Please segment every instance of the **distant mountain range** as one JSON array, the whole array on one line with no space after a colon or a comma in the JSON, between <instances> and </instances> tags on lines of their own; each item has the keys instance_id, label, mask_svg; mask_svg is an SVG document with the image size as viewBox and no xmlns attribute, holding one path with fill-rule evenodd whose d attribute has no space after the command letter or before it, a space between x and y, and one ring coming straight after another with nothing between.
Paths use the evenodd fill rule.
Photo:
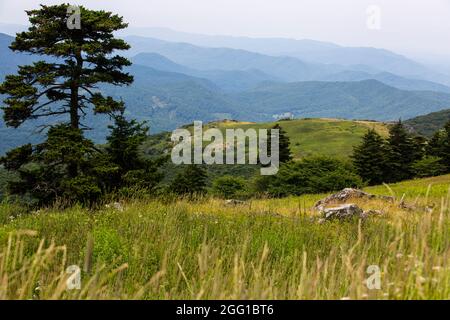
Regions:
<instances>
[{"instance_id":1,"label":"distant mountain range","mask_svg":"<svg viewBox=\"0 0 450 320\"><path fill-rule=\"evenodd\" d=\"M312 62L288 56L277 56L240 49L203 47L186 43L178 43L149 38L132 36L125 39L132 45L131 59L135 63L127 70L136 77L134 84L128 87L99 86L100 90L124 101L127 107L127 116L141 120L148 120L152 133L170 130L195 120L210 121L228 118L247 121L271 121L284 114L290 114L296 117L324 117L358 119L389 120L406 119L434 111L450 108L450 88L443 84L419 78L409 78L393 72L385 72L376 68L377 64L367 65L359 64L347 65ZM0 140L0 155L9 148L30 141L35 142L42 137L32 134L35 126L43 123L30 123L17 130L9 129L0 120L0 135L8 138ZM13 38L0 33L0 79L7 74L15 72L18 65L31 63L36 57L13 53L7 48ZM88 136L102 143L106 134L106 126L109 122L108 118L88 115L84 120L86 124L97 129L88 132ZM425 68L400 56L387 52L374 50L386 60L386 66L395 61L414 70ZM318 49L333 48L337 50L333 44L311 42ZM278 50L287 49L279 45ZM254 45L258 42L248 41ZM302 42L305 46L310 42Z\"/></svg>"},{"instance_id":2,"label":"distant mountain range","mask_svg":"<svg viewBox=\"0 0 450 320\"><path fill-rule=\"evenodd\" d=\"M176 31L165 28L128 28L122 32L122 35L136 35L142 37L148 37L171 42L186 43L204 47L239 49L274 56L287 56L297 58L306 62L323 64L340 65L352 70L368 71L372 73L388 72L407 77L418 78L450 85L450 78L448 74L439 73L411 59L388 50L368 47L347 47L328 42L305 39L301 40L281 38L257 38L195 34Z\"/></svg>"}]
</instances>

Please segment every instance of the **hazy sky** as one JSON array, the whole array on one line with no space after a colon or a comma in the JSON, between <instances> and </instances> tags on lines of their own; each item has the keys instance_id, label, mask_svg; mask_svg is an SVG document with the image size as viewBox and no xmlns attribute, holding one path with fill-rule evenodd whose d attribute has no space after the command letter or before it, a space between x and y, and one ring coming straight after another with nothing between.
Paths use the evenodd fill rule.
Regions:
<instances>
[{"instance_id":1,"label":"hazy sky","mask_svg":"<svg viewBox=\"0 0 450 320\"><path fill-rule=\"evenodd\" d=\"M166 27L181 31L208 34L240 35L260 37L277 37L304 38L329 41L344 45L382 47L404 53L416 52L431 53L437 55L450 55L450 0L276 0L84 0L70 2L84 5L91 8L114 11L124 16L131 26L142 27ZM63 1L27 0L0 0L0 22L23 24L27 22L24 10L36 7L41 3L50 4L59 3ZM380 29L369 29L367 25L368 15L366 11L370 5L377 5L381 10Z\"/></svg>"}]
</instances>

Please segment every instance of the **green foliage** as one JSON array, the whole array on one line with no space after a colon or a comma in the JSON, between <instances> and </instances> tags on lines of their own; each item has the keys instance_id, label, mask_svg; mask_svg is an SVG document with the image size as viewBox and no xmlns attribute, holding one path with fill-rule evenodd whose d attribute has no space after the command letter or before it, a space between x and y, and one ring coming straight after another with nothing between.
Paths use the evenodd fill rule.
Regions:
<instances>
[{"instance_id":1,"label":"green foliage","mask_svg":"<svg viewBox=\"0 0 450 320\"><path fill-rule=\"evenodd\" d=\"M207 179L207 174L205 170L202 165L187 165L185 169L182 172L178 173L174 180L171 183L169 191L177 194L184 195L197 195L206 193Z\"/></svg>"},{"instance_id":2,"label":"green foliage","mask_svg":"<svg viewBox=\"0 0 450 320\"><path fill-rule=\"evenodd\" d=\"M387 168L387 148L384 140L375 130L371 129L364 136L360 145L355 147L352 157L353 165L356 171L364 181L371 185L380 184L384 181Z\"/></svg>"},{"instance_id":3,"label":"green foliage","mask_svg":"<svg viewBox=\"0 0 450 320\"><path fill-rule=\"evenodd\" d=\"M420 160L414 162L412 166L415 176L419 178L438 176L443 174L447 172L446 166L442 163L442 159L438 157L430 156L426 156Z\"/></svg>"},{"instance_id":4,"label":"green foliage","mask_svg":"<svg viewBox=\"0 0 450 320\"><path fill-rule=\"evenodd\" d=\"M279 124L277 124L271 129L279 130L279 159L280 163L286 163L292 160L293 159L290 148L290 140L288 135L287 134ZM268 139L268 146L270 149L271 145L270 139Z\"/></svg>"},{"instance_id":5,"label":"green foliage","mask_svg":"<svg viewBox=\"0 0 450 320\"><path fill-rule=\"evenodd\" d=\"M218 178L214 180L212 186L212 190L213 194L226 199L237 198L242 197L246 188L246 184L245 180L239 177L228 176L224 176Z\"/></svg>"},{"instance_id":6,"label":"green foliage","mask_svg":"<svg viewBox=\"0 0 450 320\"><path fill-rule=\"evenodd\" d=\"M387 178L389 182L395 182L410 179L415 176L412 167L413 163L418 160L423 156L422 146L417 144L417 143L407 131L401 121L400 121L390 127L389 136L387 140L388 151L387 156L388 161Z\"/></svg>"},{"instance_id":7,"label":"green foliage","mask_svg":"<svg viewBox=\"0 0 450 320\"><path fill-rule=\"evenodd\" d=\"M99 263L111 264L115 265L121 259L127 259L127 253L126 248L121 239L117 231L113 229L105 227L99 227L93 230L93 242L94 240L93 252L92 254L94 259Z\"/></svg>"},{"instance_id":8,"label":"green foliage","mask_svg":"<svg viewBox=\"0 0 450 320\"><path fill-rule=\"evenodd\" d=\"M129 60L117 55L111 56L117 50L128 50L130 46L122 40L114 38L113 33L127 26L120 17L109 12L103 11L92 11L80 6L82 23L80 29L71 29L67 28L68 10L68 4L50 6L42 5L40 9L27 11L30 24L28 31L18 33L10 47L14 52L28 53L44 56L47 60L41 60L29 65L20 66L18 74L5 76L5 82L0 85L0 93L8 96L4 101L7 106L3 108L5 121L8 126L18 127L27 120L60 115L68 115L72 128L79 128L80 113L86 114L86 110L90 105L95 113L109 113L123 109L123 103L116 101L110 96L103 96L101 92L95 91L97 83L106 83L114 85L126 85L132 83L134 77L122 72L122 68L131 64Z\"/></svg>"},{"instance_id":9,"label":"green foliage","mask_svg":"<svg viewBox=\"0 0 450 320\"><path fill-rule=\"evenodd\" d=\"M154 160L144 159L141 154L140 147L147 137L148 128L144 126L146 123L139 123L134 120L129 121L124 117L123 113L114 116L115 123L114 126L109 126L111 133L107 138L108 144L105 149L110 162L114 164L118 169L114 174L105 178L110 184L110 189L116 190L122 188L133 188L144 189L148 191L152 191L162 178L162 174L158 171L158 167L160 166L164 159L160 158Z\"/></svg>"},{"instance_id":10,"label":"green foliage","mask_svg":"<svg viewBox=\"0 0 450 320\"><path fill-rule=\"evenodd\" d=\"M450 109L439 111L428 114L419 116L405 121L405 124L409 127L413 128L415 132L416 132L427 137L431 137L438 131L444 128L445 124L450 120Z\"/></svg>"},{"instance_id":11,"label":"green foliage","mask_svg":"<svg viewBox=\"0 0 450 320\"><path fill-rule=\"evenodd\" d=\"M105 96L98 89L97 84L126 85L132 83L133 77L121 70L131 64L128 59L113 54L118 50L128 50L130 45L114 37L114 32L127 26L120 17L109 12L90 10L80 7L82 20L81 29L69 29L66 24L68 4L50 6L42 5L40 9L27 11L31 25L27 32L19 33L10 48L14 51L36 54L53 58L20 67L17 75L8 75L0 86L0 93L8 95L3 109L5 122L9 126L18 127L28 120L59 115L69 116L71 122L49 126L46 142L34 146L29 144L10 151L1 161L7 170L18 172L20 179L9 181L9 193L31 198L37 206L49 205L59 200L69 204L76 202L92 204L108 192L119 191L124 188L139 188L153 190L162 177L157 167L160 162L142 159L139 154L139 147L146 138L148 129L135 121L127 121L123 115L124 105L122 101L117 101L111 96ZM95 147L92 141L85 138L80 127L80 114L85 115L90 106L94 114L108 114L114 118L116 125L110 126L111 134L107 139L109 144L103 151Z\"/></svg>"},{"instance_id":12,"label":"green foliage","mask_svg":"<svg viewBox=\"0 0 450 320\"><path fill-rule=\"evenodd\" d=\"M327 157L313 157L282 165L277 175L262 177L256 179L256 191L260 193L264 192L272 196L280 197L284 196L317 193L339 190L348 187L361 187L363 183L360 177L354 171L350 164L344 161Z\"/></svg>"},{"instance_id":13,"label":"green foliage","mask_svg":"<svg viewBox=\"0 0 450 320\"><path fill-rule=\"evenodd\" d=\"M13 194L31 197L39 206L48 205L59 199L70 202L76 201L87 202L95 201L102 193L95 175L97 162L93 160L92 156L96 151L92 142L84 138L80 129L75 129L65 123L49 129L45 142L34 147L27 145L11 151L1 160L5 167L18 173L20 179L9 181L8 191Z\"/></svg>"}]
</instances>

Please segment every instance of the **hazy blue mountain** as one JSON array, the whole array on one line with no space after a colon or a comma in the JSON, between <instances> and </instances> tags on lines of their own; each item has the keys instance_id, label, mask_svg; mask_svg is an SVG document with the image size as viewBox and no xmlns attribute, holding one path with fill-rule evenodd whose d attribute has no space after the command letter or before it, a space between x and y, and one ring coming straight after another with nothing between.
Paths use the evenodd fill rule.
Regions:
<instances>
[{"instance_id":1,"label":"hazy blue mountain","mask_svg":"<svg viewBox=\"0 0 450 320\"><path fill-rule=\"evenodd\" d=\"M328 76L320 80L329 81L359 81L372 79L377 80L383 83L396 88L406 90L432 91L436 91L441 92L450 93L450 87L442 84L424 80L415 79L411 79L403 77L390 73L386 72L373 74L361 71L344 71Z\"/></svg>"},{"instance_id":2,"label":"hazy blue mountain","mask_svg":"<svg viewBox=\"0 0 450 320\"><path fill-rule=\"evenodd\" d=\"M369 68L409 77L414 76L428 80L450 84L450 76L433 71L427 67L411 59L388 50L368 47L347 47L325 42L305 39L301 40L284 38L259 38L207 35L185 33L163 28L129 28L122 34L154 38L167 41L188 43L199 46L218 48L227 48L238 49L270 55L294 57L304 61L322 64L333 64L345 66L352 70L357 70L354 65L364 65Z\"/></svg>"},{"instance_id":3,"label":"hazy blue mountain","mask_svg":"<svg viewBox=\"0 0 450 320\"><path fill-rule=\"evenodd\" d=\"M10 50L9 46L13 40L13 37L5 34L0 33L0 80L3 80L3 77L7 74L13 73L17 71L17 66L20 64L27 64L37 59L36 58L26 54L16 53Z\"/></svg>"},{"instance_id":4,"label":"hazy blue mountain","mask_svg":"<svg viewBox=\"0 0 450 320\"><path fill-rule=\"evenodd\" d=\"M197 70L180 65L167 58L162 55L152 52L144 52L146 53L141 53L131 58L133 63L153 68L159 70L164 71L181 73L188 74L192 73L197 71Z\"/></svg>"},{"instance_id":5,"label":"hazy blue mountain","mask_svg":"<svg viewBox=\"0 0 450 320\"><path fill-rule=\"evenodd\" d=\"M199 77L207 79L213 82L222 89L226 91L244 91L250 89L263 82L272 81L280 81L280 80L259 70L254 69L242 71L242 70L227 71L223 70L199 70L182 66L159 54L155 53L141 53L132 58L132 61L137 64L146 66L163 71L182 73L196 77Z\"/></svg>"},{"instance_id":6,"label":"hazy blue mountain","mask_svg":"<svg viewBox=\"0 0 450 320\"><path fill-rule=\"evenodd\" d=\"M278 57L265 55L248 51L225 48L209 48L196 46L186 43L174 43L155 39L133 36L126 37L126 41L131 44L132 48L128 54L132 55L147 52L157 53L166 57L176 63L191 68L201 70L213 70L236 71L259 70L270 75L286 81L300 81L311 80L344 70L339 66L306 63L298 59L290 57Z\"/></svg>"}]
</instances>

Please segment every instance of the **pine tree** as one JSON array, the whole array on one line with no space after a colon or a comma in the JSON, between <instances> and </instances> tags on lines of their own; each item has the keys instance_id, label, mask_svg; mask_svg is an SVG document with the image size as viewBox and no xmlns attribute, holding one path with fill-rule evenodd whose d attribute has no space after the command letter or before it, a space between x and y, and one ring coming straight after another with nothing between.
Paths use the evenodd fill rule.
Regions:
<instances>
[{"instance_id":1,"label":"pine tree","mask_svg":"<svg viewBox=\"0 0 450 320\"><path fill-rule=\"evenodd\" d=\"M410 179L415 175L412 166L415 161L420 160L422 156L421 149L416 143L415 141L407 131L401 121L399 121L390 128L389 133L389 137L387 142L388 150L388 161L389 167L388 174L389 182L394 182Z\"/></svg>"},{"instance_id":2,"label":"pine tree","mask_svg":"<svg viewBox=\"0 0 450 320\"><path fill-rule=\"evenodd\" d=\"M115 169L99 160L95 146L90 140L84 138L80 129L73 128L67 124L60 124L49 129L46 141L36 146L28 145L10 151L1 161L7 170L13 170L18 174L18 178L9 182L8 188L11 194L26 196L32 200L32 204L39 206L49 205L60 198L68 205L76 201L88 204L95 202L102 194L101 182L97 179L99 170L109 176ZM78 166L78 176L70 176L68 163Z\"/></svg>"},{"instance_id":3,"label":"pine tree","mask_svg":"<svg viewBox=\"0 0 450 320\"><path fill-rule=\"evenodd\" d=\"M76 130L80 128L80 115L84 115L90 107L95 114L116 112L123 109L123 103L101 93L97 89L96 84L101 83L116 85L127 85L133 82L133 77L122 71L123 67L131 64L129 60L117 55L112 56L116 50L129 50L129 45L122 40L114 37L114 32L127 26L120 17L109 12L89 10L80 6L81 29L68 29L67 21L71 14L68 4L50 6L42 5L40 9L27 11L31 27L26 31L18 34L10 47L12 51L44 56L43 60L35 62L31 65L20 66L17 75L8 75L0 86L0 93L7 95L3 109L5 123L9 126L17 128L27 120L34 119L66 116L72 129ZM69 173L72 178L76 176L79 169L73 161L69 166Z\"/></svg>"},{"instance_id":4,"label":"pine tree","mask_svg":"<svg viewBox=\"0 0 450 320\"><path fill-rule=\"evenodd\" d=\"M445 125L437 144L437 152L440 153L435 155L438 156L442 158L442 163L446 168L447 172L450 172L450 121Z\"/></svg>"},{"instance_id":5,"label":"pine tree","mask_svg":"<svg viewBox=\"0 0 450 320\"><path fill-rule=\"evenodd\" d=\"M90 110L95 114L111 114L124 109L124 103L102 94L96 86L101 83L116 85L130 85L134 78L123 71L123 67L131 65L130 61L114 53L118 50L127 50L130 46L123 41L114 37L114 32L127 26L118 15L103 11L92 11L80 6L81 24L79 29L68 29L67 21L71 14L68 3L51 6L41 5L41 9L26 11L31 25L27 31L17 34L9 49L14 51L42 56L44 58L30 65L20 66L17 75L7 75L4 82L0 85L0 94L6 95L3 108L5 124L16 128L29 120L45 118L48 124L47 141L36 146L27 145L11 151L0 161L10 170L17 171L21 179L11 182L9 189L11 193L31 196L40 205L49 204L59 198L70 201L93 202L102 194L105 184L99 177L112 175L117 170L92 142L84 137L80 119ZM60 122L62 117L67 123L52 125L51 119Z\"/></svg>"},{"instance_id":6,"label":"pine tree","mask_svg":"<svg viewBox=\"0 0 450 320\"><path fill-rule=\"evenodd\" d=\"M444 142L446 138L447 134L444 130L438 130L432 137L428 142L426 148L425 148L427 156L442 157L443 155L443 150Z\"/></svg>"},{"instance_id":7,"label":"pine tree","mask_svg":"<svg viewBox=\"0 0 450 320\"><path fill-rule=\"evenodd\" d=\"M124 116L123 112L113 116L115 122L114 126L109 126L111 132L107 139L108 144L105 149L111 163L117 167L115 174L104 178L110 181L110 188L117 189L125 187L144 188L150 191L154 189L158 182L162 179L162 174L157 170L164 160L162 157L155 160L144 159L139 150L140 147L147 137L148 129L144 123L139 123L135 120L128 121Z\"/></svg>"},{"instance_id":8,"label":"pine tree","mask_svg":"<svg viewBox=\"0 0 450 320\"><path fill-rule=\"evenodd\" d=\"M274 130L279 130L279 162L282 163L287 163L291 161L293 159L290 148L290 140L286 132L282 128L279 124L277 124L271 129ZM268 150L268 154L270 157L272 151L271 150L271 135L269 130L268 134L267 145Z\"/></svg>"},{"instance_id":9,"label":"pine tree","mask_svg":"<svg viewBox=\"0 0 450 320\"><path fill-rule=\"evenodd\" d=\"M358 174L363 180L371 185L380 184L386 181L387 164L386 161L387 151L385 141L374 129L370 129L363 137L362 142L359 146L355 146L352 156L353 166Z\"/></svg>"}]
</instances>

